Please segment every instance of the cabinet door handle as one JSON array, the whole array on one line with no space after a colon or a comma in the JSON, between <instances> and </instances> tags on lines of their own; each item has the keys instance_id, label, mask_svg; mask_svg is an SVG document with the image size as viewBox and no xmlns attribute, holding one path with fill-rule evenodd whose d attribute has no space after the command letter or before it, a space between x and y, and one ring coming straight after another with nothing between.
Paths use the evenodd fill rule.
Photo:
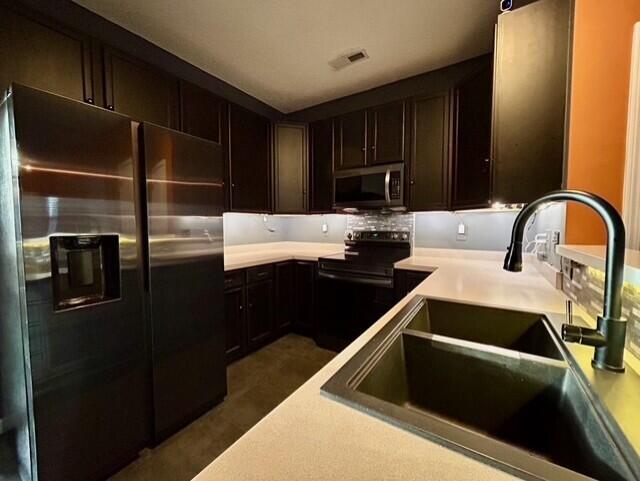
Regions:
<instances>
[{"instance_id":1,"label":"cabinet door handle","mask_svg":"<svg viewBox=\"0 0 640 481\"><path fill-rule=\"evenodd\" d=\"M415 183L415 182L412 178L410 181L410 185L414 185Z\"/></svg>"},{"instance_id":2,"label":"cabinet door handle","mask_svg":"<svg viewBox=\"0 0 640 481\"><path fill-rule=\"evenodd\" d=\"M114 106L110 104L108 106L107 104L107 109L112 111L114 110Z\"/></svg>"},{"instance_id":3,"label":"cabinet door handle","mask_svg":"<svg viewBox=\"0 0 640 481\"><path fill-rule=\"evenodd\" d=\"M375 150L375 145L372 145L371 148L371 150Z\"/></svg>"},{"instance_id":4,"label":"cabinet door handle","mask_svg":"<svg viewBox=\"0 0 640 481\"><path fill-rule=\"evenodd\" d=\"M366 147L363 147L362 150L363 152L366 151Z\"/></svg>"},{"instance_id":5,"label":"cabinet door handle","mask_svg":"<svg viewBox=\"0 0 640 481\"><path fill-rule=\"evenodd\" d=\"M86 103L91 104L92 104L93 106L94 102L93 98L89 97L86 99Z\"/></svg>"},{"instance_id":6,"label":"cabinet door handle","mask_svg":"<svg viewBox=\"0 0 640 481\"><path fill-rule=\"evenodd\" d=\"M240 304L239 309L241 312L244 308L244 306L242 305L241 306Z\"/></svg>"}]
</instances>

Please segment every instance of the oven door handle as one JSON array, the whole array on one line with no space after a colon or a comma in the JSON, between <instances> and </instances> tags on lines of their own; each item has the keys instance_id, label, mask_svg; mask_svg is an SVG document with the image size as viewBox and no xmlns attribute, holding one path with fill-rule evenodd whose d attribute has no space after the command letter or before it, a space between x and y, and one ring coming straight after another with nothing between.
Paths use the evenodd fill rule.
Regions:
<instances>
[{"instance_id":1,"label":"oven door handle","mask_svg":"<svg viewBox=\"0 0 640 481\"><path fill-rule=\"evenodd\" d=\"M390 187L391 169L387 169L386 171L385 178L385 184L384 188L385 192L385 200L387 205L391 205Z\"/></svg>"},{"instance_id":2,"label":"oven door handle","mask_svg":"<svg viewBox=\"0 0 640 481\"><path fill-rule=\"evenodd\" d=\"M393 288L393 279L381 279L368 277L349 275L344 275L336 274L320 271L318 271L318 277L326 279L343 281L353 283L369 285L380 287L389 288Z\"/></svg>"}]
</instances>

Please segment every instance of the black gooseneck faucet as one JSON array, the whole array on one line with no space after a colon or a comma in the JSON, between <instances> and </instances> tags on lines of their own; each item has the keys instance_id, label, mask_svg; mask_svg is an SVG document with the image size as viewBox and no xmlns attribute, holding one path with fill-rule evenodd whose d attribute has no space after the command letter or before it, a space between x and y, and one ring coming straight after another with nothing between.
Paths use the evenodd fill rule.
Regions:
<instances>
[{"instance_id":1,"label":"black gooseneck faucet","mask_svg":"<svg viewBox=\"0 0 640 481\"><path fill-rule=\"evenodd\" d=\"M625 229L624 224L617 210L608 202L602 198L591 193L575 190L558 190L549 193L526 205L518 215L513 226L511 240L504 262L504 270L517 272L522 270L522 241L527 220L544 204L556 201L574 201L587 205L597 212L606 225L607 236L603 316L598 316L596 329L593 329L567 324L562 325L562 337L567 342L574 342L596 347L592 363L594 368L617 372L624 372L624 352L627 322L621 316L622 291L624 270L625 242Z\"/></svg>"}]
</instances>

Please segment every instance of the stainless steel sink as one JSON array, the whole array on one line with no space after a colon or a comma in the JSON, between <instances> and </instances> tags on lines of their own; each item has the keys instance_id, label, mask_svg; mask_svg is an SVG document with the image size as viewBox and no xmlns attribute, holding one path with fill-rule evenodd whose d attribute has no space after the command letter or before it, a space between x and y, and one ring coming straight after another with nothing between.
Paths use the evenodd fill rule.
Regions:
<instances>
[{"instance_id":1,"label":"stainless steel sink","mask_svg":"<svg viewBox=\"0 0 640 481\"><path fill-rule=\"evenodd\" d=\"M426 301L408 324L406 328L510 349L560 360L563 359L558 343L553 337L546 319L539 314L492 308L438 300Z\"/></svg>"},{"instance_id":2,"label":"stainless steel sink","mask_svg":"<svg viewBox=\"0 0 640 481\"><path fill-rule=\"evenodd\" d=\"M599 479L612 481L638 479L638 465L619 445L620 440L610 433L601 410L596 408L584 385L567 363L555 336L544 316L433 300L418 296L322 387L325 392L378 417L527 479L564 480ZM496 334L488 327L494 318L496 323Z\"/></svg>"}]
</instances>

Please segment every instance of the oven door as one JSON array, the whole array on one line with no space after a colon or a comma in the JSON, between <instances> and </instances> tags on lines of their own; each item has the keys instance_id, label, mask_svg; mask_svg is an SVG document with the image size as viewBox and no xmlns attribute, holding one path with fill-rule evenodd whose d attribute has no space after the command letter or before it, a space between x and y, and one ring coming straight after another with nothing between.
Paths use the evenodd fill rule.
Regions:
<instances>
[{"instance_id":1,"label":"oven door","mask_svg":"<svg viewBox=\"0 0 640 481\"><path fill-rule=\"evenodd\" d=\"M404 164L390 164L386 165L339 171L334 173L334 208L368 208L399 207L404 205Z\"/></svg>"},{"instance_id":2,"label":"oven door","mask_svg":"<svg viewBox=\"0 0 640 481\"><path fill-rule=\"evenodd\" d=\"M395 303L393 284L393 277L378 276L362 273L347 273L334 270L325 270L319 269L316 286L315 341L319 346L330 350L339 351L348 345L388 311Z\"/></svg>"}]
</instances>

